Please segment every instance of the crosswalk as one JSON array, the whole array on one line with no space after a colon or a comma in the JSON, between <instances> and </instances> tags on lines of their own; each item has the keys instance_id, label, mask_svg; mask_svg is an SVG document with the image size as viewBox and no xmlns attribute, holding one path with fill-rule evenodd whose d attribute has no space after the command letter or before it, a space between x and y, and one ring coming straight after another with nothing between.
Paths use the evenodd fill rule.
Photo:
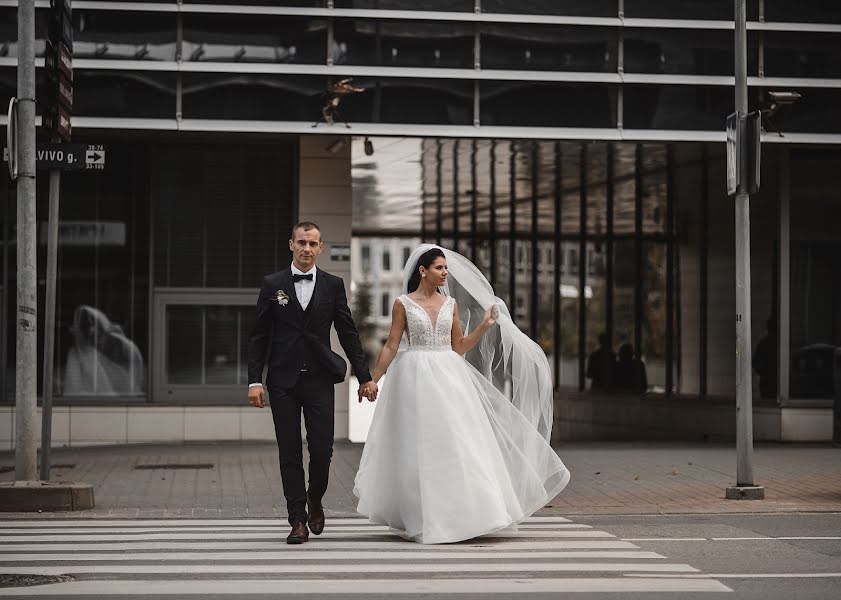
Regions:
<instances>
[{"instance_id":1,"label":"crosswalk","mask_svg":"<svg viewBox=\"0 0 841 600\"><path fill-rule=\"evenodd\" d=\"M410 543L390 533L387 528L356 518L330 518L324 534L298 546L285 545L286 523L268 519L0 521L0 575L70 576L71 581L26 587L0 587L0 597L51 596L69 597L239 596L270 594L274 596L414 595L449 596L492 592L517 597L540 593L729 592L733 590L689 565L671 562L664 556L562 517L536 516L513 531L503 531L462 543L426 546Z\"/></svg>"}]
</instances>

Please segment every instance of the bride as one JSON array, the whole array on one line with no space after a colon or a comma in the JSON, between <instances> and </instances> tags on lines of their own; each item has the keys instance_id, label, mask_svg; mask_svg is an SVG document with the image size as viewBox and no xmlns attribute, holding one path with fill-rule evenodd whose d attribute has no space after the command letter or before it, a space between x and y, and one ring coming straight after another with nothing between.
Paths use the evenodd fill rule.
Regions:
<instances>
[{"instance_id":1,"label":"bride","mask_svg":"<svg viewBox=\"0 0 841 600\"><path fill-rule=\"evenodd\" d=\"M550 445L553 393L548 361L540 347L515 326L507 309L480 271L464 256L428 243L416 249L406 262L403 293L393 304L391 330L372 373L375 383L388 371L389 375L381 390L355 481L354 492L359 499L358 512L407 539L426 544L457 542L517 525L561 491L571 476Z\"/></svg>"}]
</instances>

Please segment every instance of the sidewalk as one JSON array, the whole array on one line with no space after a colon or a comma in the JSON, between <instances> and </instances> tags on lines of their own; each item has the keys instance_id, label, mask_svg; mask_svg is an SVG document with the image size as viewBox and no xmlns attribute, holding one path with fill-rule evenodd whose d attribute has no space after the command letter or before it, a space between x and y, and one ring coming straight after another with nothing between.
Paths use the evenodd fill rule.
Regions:
<instances>
[{"instance_id":1,"label":"sidewalk","mask_svg":"<svg viewBox=\"0 0 841 600\"><path fill-rule=\"evenodd\" d=\"M766 501L725 501L724 487L735 483L735 447L728 445L661 443L576 443L564 444L556 449L573 474L569 486L543 509L541 514L627 514L809 511L841 511L841 449L826 445L758 444L755 449L755 481L766 487ZM53 450L53 479L86 482L95 485L96 510L75 513L0 513L0 518L53 518L82 517L105 518L213 518L272 517L285 518L285 504L280 483L276 445L260 443L221 443L211 444L117 446ZM330 484L324 503L329 516L354 516L353 481L363 446L342 442L335 447ZM14 464L12 453L0 452L0 470ZM14 480L14 471L0 473L0 481ZM179 465L186 468L158 468L167 465Z\"/></svg>"}]
</instances>

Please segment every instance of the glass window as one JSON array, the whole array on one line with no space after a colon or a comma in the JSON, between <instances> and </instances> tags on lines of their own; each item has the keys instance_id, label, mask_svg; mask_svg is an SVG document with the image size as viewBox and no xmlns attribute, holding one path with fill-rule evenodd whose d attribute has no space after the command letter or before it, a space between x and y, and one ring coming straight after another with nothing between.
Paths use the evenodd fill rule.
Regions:
<instances>
[{"instance_id":1,"label":"glass window","mask_svg":"<svg viewBox=\"0 0 841 600\"><path fill-rule=\"evenodd\" d=\"M636 204L636 156L637 148L635 144L614 144L613 149L614 164L613 171L613 232L618 235L627 234L633 234L635 230Z\"/></svg>"},{"instance_id":2,"label":"glass window","mask_svg":"<svg viewBox=\"0 0 841 600\"><path fill-rule=\"evenodd\" d=\"M17 96L17 70L13 67L0 67L0 103L8 108L10 99Z\"/></svg>"},{"instance_id":3,"label":"glass window","mask_svg":"<svg viewBox=\"0 0 841 600\"><path fill-rule=\"evenodd\" d=\"M551 15L572 16L588 16L611 17L617 16L617 0L598 0L557 2L557 0L481 0L482 13L505 13Z\"/></svg>"},{"instance_id":4,"label":"glass window","mask_svg":"<svg viewBox=\"0 0 841 600\"><path fill-rule=\"evenodd\" d=\"M795 104L781 107L772 115L766 119L765 126L766 131L773 132L841 133L841 113L838 109L841 104L841 89L805 88L791 91L798 91L802 96ZM763 107L770 107L774 102L762 94L763 99L762 103Z\"/></svg>"},{"instance_id":5,"label":"glass window","mask_svg":"<svg viewBox=\"0 0 841 600\"><path fill-rule=\"evenodd\" d=\"M479 28L481 41L481 64L483 69L616 72L617 34L615 28L581 27L566 27L555 25L535 25L481 24Z\"/></svg>"},{"instance_id":6,"label":"glass window","mask_svg":"<svg viewBox=\"0 0 841 600\"><path fill-rule=\"evenodd\" d=\"M796 22L841 23L841 4L834 2L826 2L822 0L803 0L793 3L788 0L765 0L765 15L766 21Z\"/></svg>"},{"instance_id":7,"label":"glass window","mask_svg":"<svg viewBox=\"0 0 841 600\"><path fill-rule=\"evenodd\" d=\"M585 167L587 190L586 203L587 234L601 236L606 234L607 224L607 145L596 143L586 145L586 160Z\"/></svg>"},{"instance_id":8,"label":"glass window","mask_svg":"<svg viewBox=\"0 0 841 600\"><path fill-rule=\"evenodd\" d=\"M556 161L560 160L559 144L552 142L537 142L538 171L537 192L538 196L537 203L537 211L538 229L539 233L551 234L555 232L556 194L560 193L561 183L556 174ZM548 252L553 248L549 245Z\"/></svg>"},{"instance_id":9,"label":"glass window","mask_svg":"<svg viewBox=\"0 0 841 600\"><path fill-rule=\"evenodd\" d=\"M582 146L577 143L562 143L561 148L561 155L562 163L561 167L562 189L561 216L561 234L577 235L581 229L581 162Z\"/></svg>"},{"instance_id":10,"label":"glass window","mask_svg":"<svg viewBox=\"0 0 841 600\"><path fill-rule=\"evenodd\" d=\"M293 194L292 189L292 147L285 145L203 145L174 144L157 148L158 170L153 195L155 222L155 263L156 285L164 287L258 287L264 275L278 270L291 262L287 241L292 225Z\"/></svg>"},{"instance_id":11,"label":"glass window","mask_svg":"<svg viewBox=\"0 0 841 600\"><path fill-rule=\"evenodd\" d=\"M144 71L95 70L74 68L74 88L73 115L86 116L136 118L159 118L174 119L176 111L176 75L172 73L159 73Z\"/></svg>"},{"instance_id":12,"label":"glass window","mask_svg":"<svg viewBox=\"0 0 841 600\"><path fill-rule=\"evenodd\" d=\"M624 0L624 17L639 18L686 19L734 20L734 4L732 0Z\"/></svg>"},{"instance_id":13,"label":"glass window","mask_svg":"<svg viewBox=\"0 0 841 600\"><path fill-rule=\"evenodd\" d=\"M184 73L183 78L183 117L193 119L209 119L302 121L315 123L320 117L327 83L326 78L314 76L288 76L243 73L213 74Z\"/></svg>"},{"instance_id":14,"label":"glass window","mask_svg":"<svg viewBox=\"0 0 841 600\"><path fill-rule=\"evenodd\" d=\"M474 4L474 0L423 0L422 4L414 0L334 0L334 7L339 8L374 9L393 10L422 10L437 11L460 12L473 12Z\"/></svg>"},{"instance_id":15,"label":"glass window","mask_svg":"<svg viewBox=\"0 0 841 600\"><path fill-rule=\"evenodd\" d=\"M600 242L587 242L584 256L586 272L584 294L586 309L585 336L585 350L588 356L585 367L587 377L590 381L589 388L594 389L608 389L611 383L610 362L605 363L604 356L600 351L601 342L600 337L604 332L606 320L606 304L607 288L604 269L604 244Z\"/></svg>"},{"instance_id":16,"label":"glass window","mask_svg":"<svg viewBox=\"0 0 841 600\"><path fill-rule=\"evenodd\" d=\"M780 32L764 32L765 75L771 77L796 77L841 78L841 34Z\"/></svg>"},{"instance_id":17,"label":"glass window","mask_svg":"<svg viewBox=\"0 0 841 600\"><path fill-rule=\"evenodd\" d=\"M364 244L361 249L362 263L362 269L365 271L369 271L371 266L371 249L368 244Z\"/></svg>"},{"instance_id":18,"label":"glass window","mask_svg":"<svg viewBox=\"0 0 841 600\"><path fill-rule=\"evenodd\" d=\"M614 242L613 253L613 336L611 352L626 344L633 345L635 337L635 289L636 283L635 260L635 245L632 239L618 239Z\"/></svg>"},{"instance_id":19,"label":"glass window","mask_svg":"<svg viewBox=\"0 0 841 600\"><path fill-rule=\"evenodd\" d=\"M382 270L386 272L391 271L391 251L387 248L383 248L382 255Z\"/></svg>"},{"instance_id":20,"label":"glass window","mask_svg":"<svg viewBox=\"0 0 841 600\"><path fill-rule=\"evenodd\" d=\"M560 258L567 257L567 262L562 264L560 288L561 312L558 316L560 320L561 340L561 353L558 367L560 385L566 387L577 387L579 382L579 283L577 275L578 269L578 242L562 242Z\"/></svg>"},{"instance_id":21,"label":"glass window","mask_svg":"<svg viewBox=\"0 0 841 600\"><path fill-rule=\"evenodd\" d=\"M61 183L62 205L59 226L55 368L54 391L57 395L69 397L116 396L142 396L146 394L148 360L149 230L146 185L148 174L147 156L144 146L114 143L107 146L108 164L106 170L93 172L65 171ZM48 213L48 173L38 171L39 263L46 260L45 230ZM15 281L15 262L10 260L10 277ZM43 337L43 321L39 325L39 335ZM14 307L14 295L9 303ZM39 295L45 290L39 286Z\"/></svg>"},{"instance_id":22,"label":"glass window","mask_svg":"<svg viewBox=\"0 0 841 600\"><path fill-rule=\"evenodd\" d=\"M626 28L624 44L624 70L629 73L651 73L713 75L733 75L734 69L733 32L724 30L708 30L645 28ZM747 53L749 74L757 74L758 51L757 41L752 35L749 40Z\"/></svg>"},{"instance_id":23,"label":"glass window","mask_svg":"<svg viewBox=\"0 0 841 600\"><path fill-rule=\"evenodd\" d=\"M729 86L639 85L626 85L624 89L624 124L626 128L634 129L710 130L720 132L728 114L734 111L733 89ZM757 107L757 91L751 87L748 94L750 106Z\"/></svg>"},{"instance_id":24,"label":"glass window","mask_svg":"<svg viewBox=\"0 0 841 600\"><path fill-rule=\"evenodd\" d=\"M183 42L182 59L186 62L256 62L269 63L326 64L327 20L268 15L206 14L185 13L183 17Z\"/></svg>"},{"instance_id":25,"label":"glass window","mask_svg":"<svg viewBox=\"0 0 841 600\"><path fill-rule=\"evenodd\" d=\"M412 248L407 246L403 248L402 263L402 265L406 265L408 261L412 251Z\"/></svg>"},{"instance_id":26,"label":"glass window","mask_svg":"<svg viewBox=\"0 0 841 600\"><path fill-rule=\"evenodd\" d=\"M666 350L666 256L667 244L643 242L643 246L641 326L641 348L636 351L643 362L645 379L647 379L647 389L657 392L665 392L666 374L665 356Z\"/></svg>"},{"instance_id":27,"label":"glass window","mask_svg":"<svg viewBox=\"0 0 841 600\"><path fill-rule=\"evenodd\" d=\"M177 15L171 12L150 12L132 11L129 18L124 11L104 11L75 9L73 13L73 58L82 58L123 60L176 61Z\"/></svg>"},{"instance_id":28,"label":"glass window","mask_svg":"<svg viewBox=\"0 0 841 600\"><path fill-rule=\"evenodd\" d=\"M474 68L474 37L472 24L453 21L449 22L374 20L358 20L336 19L334 26L333 64L393 66L391 67Z\"/></svg>"},{"instance_id":29,"label":"glass window","mask_svg":"<svg viewBox=\"0 0 841 600\"><path fill-rule=\"evenodd\" d=\"M243 385L247 383L247 346L254 322L254 309L250 306L221 306L169 305L166 310L167 326L167 383L186 385Z\"/></svg>"},{"instance_id":30,"label":"glass window","mask_svg":"<svg viewBox=\"0 0 841 600\"><path fill-rule=\"evenodd\" d=\"M381 315L384 317L388 317L390 313L391 304L390 297L389 293L383 293L381 297Z\"/></svg>"},{"instance_id":31,"label":"glass window","mask_svg":"<svg viewBox=\"0 0 841 600\"><path fill-rule=\"evenodd\" d=\"M364 88L365 92L352 94L342 100L341 114L350 122L413 123L420 124L466 125L473 124L473 82L460 80L435 80L408 78L386 78L354 77L353 86ZM317 111L320 115L320 105L316 101Z\"/></svg>"},{"instance_id":32,"label":"glass window","mask_svg":"<svg viewBox=\"0 0 841 600\"><path fill-rule=\"evenodd\" d=\"M533 164L539 160L536 143L528 142L517 143L518 148L517 159L517 176L516 181L517 195L515 222L516 230L523 234L528 234L532 231L533 223L533 195L534 187L533 183L534 173Z\"/></svg>"},{"instance_id":33,"label":"glass window","mask_svg":"<svg viewBox=\"0 0 841 600\"><path fill-rule=\"evenodd\" d=\"M837 168L841 161L841 153L834 150L792 150L790 169L790 219L791 223L790 276L790 398L831 398L834 392L833 367L833 352L841 343L841 262L837 259L841 253L841 234L837 225L841 220L841 171ZM764 395L774 395L776 377L776 335L771 321L769 331L754 354L755 367L760 377L760 390L767 390Z\"/></svg>"},{"instance_id":34,"label":"glass window","mask_svg":"<svg viewBox=\"0 0 841 600\"><path fill-rule=\"evenodd\" d=\"M402 232L420 230L422 221L423 197L429 192L425 189L433 183L422 175L426 164L434 159L434 140L415 138L370 138L354 138L351 154L352 165L353 231L373 229L380 231L393 230ZM371 142L375 153L369 156L364 153L364 139Z\"/></svg>"},{"instance_id":35,"label":"glass window","mask_svg":"<svg viewBox=\"0 0 841 600\"><path fill-rule=\"evenodd\" d=\"M668 194L667 177L667 147L663 144L645 144L641 146L642 186L642 221L643 233L665 233L667 229L667 198Z\"/></svg>"},{"instance_id":36,"label":"glass window","mask_svg":"<svg viewBox=\"0 0 841 600\"><path fill-rule=\"evenodd\" d=\"M481 95L481 125L498 126L579 127L614 127L616 123L615 113L616 103L616 87L605 84L573 84L506 81L484 81L480 83Z\"/></svg>"}]
</instances>

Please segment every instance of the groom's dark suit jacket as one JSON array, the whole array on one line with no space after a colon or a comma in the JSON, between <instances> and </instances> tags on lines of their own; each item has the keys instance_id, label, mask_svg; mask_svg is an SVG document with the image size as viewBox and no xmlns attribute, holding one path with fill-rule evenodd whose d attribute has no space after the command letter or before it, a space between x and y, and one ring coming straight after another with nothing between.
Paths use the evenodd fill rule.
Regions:
<instances>
[{"instance_id":1,"label":"groom's dark suit jacket","mask_svg":"<svg viewBox=\"0 0 841 600\"><path fill-rule=\"evenodd\" d=\"M265 276L258 299L255 325L250 338L248 353L249 383L261 382L267 352L270 347L267 381L267 387L293 388L304 368L311 374L338 383L344 380L347 367L343 358L330 349L330 328L334 323L341 344L360 383L371 381L365 355L348 304L343 280L320 269L316 273L314 291L305 312L297 299L291 269Z\"/></svg>"}]
</instances>

